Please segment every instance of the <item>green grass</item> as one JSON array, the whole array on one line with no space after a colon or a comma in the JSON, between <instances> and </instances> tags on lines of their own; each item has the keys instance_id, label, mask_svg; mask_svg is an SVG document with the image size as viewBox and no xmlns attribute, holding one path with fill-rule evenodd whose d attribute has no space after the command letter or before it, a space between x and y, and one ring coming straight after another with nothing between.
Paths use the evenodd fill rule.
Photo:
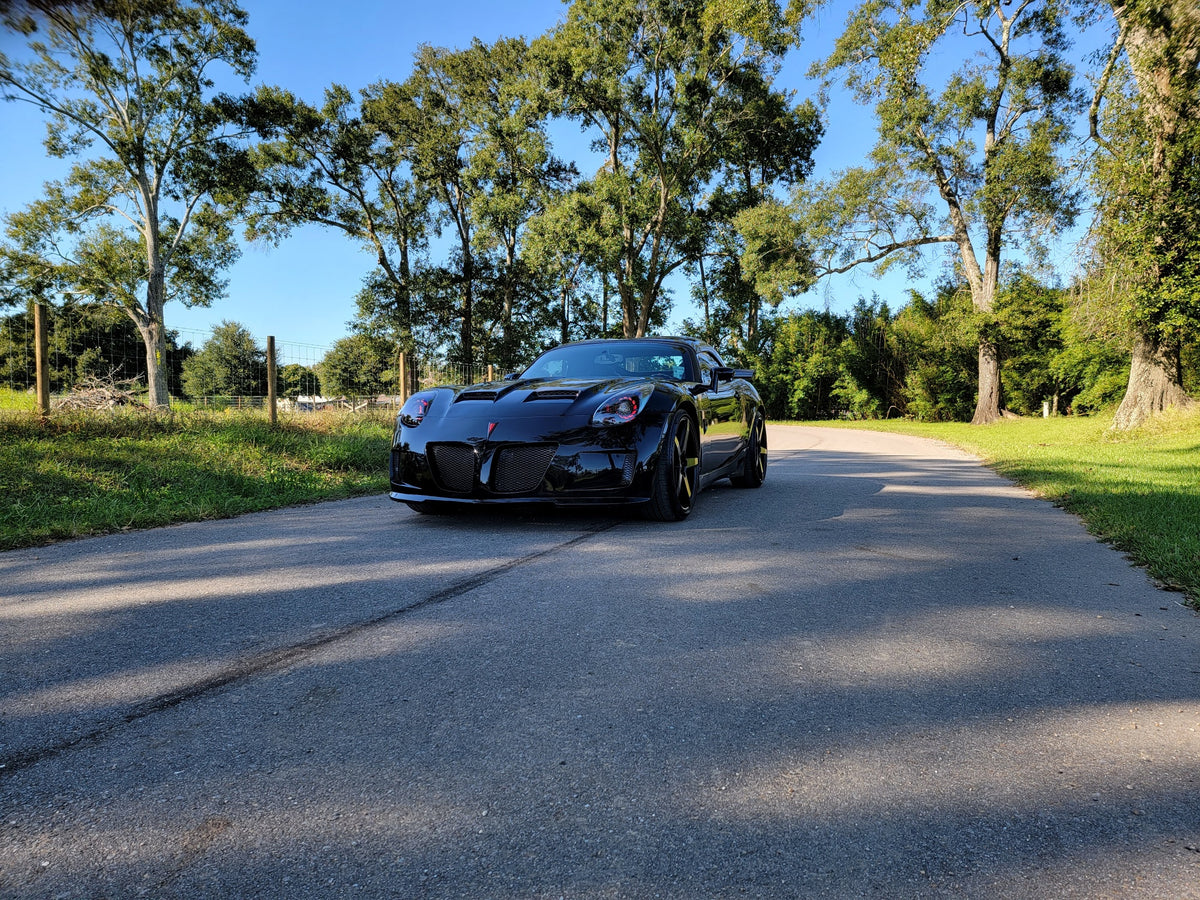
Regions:
<instances>
[{"instance_id":1,"label":"green grass","mask_svg":"<svg viewBox=\"0 0 1200 900\"><path fill-rule=\"evenodd\" d=\"M162 414L131 410L109 413L55 413L44 422L29 412L8 410L0 413L0 550L35 545L68 538L230 516L277 507L355 496L386 491L388 453L392 431L392 415L317 414L284 419L273 429L262 412L212 413L185 410Z\"/></svg>"},{"instance_id":2,"label":"green grass","mask_svg":"<svg viewBox=\"0 0 1200 900\"><path fill-rule=\"evenodd\" d=\"M1111 431L1112 414L1092 417L1009 419L987 426L902 422L810 423L833 424L904 433L942 440L976 455L994 470L1080 517L1091 532L1127 554L1164 587L1185 592L1193 606L1200 604L1200 412L1169 414L1134 432L1120 435Z\"/></svg>"},{"instance_id":3,"label":"green grass","mask_svg":"<svg viewBox=\"0 0 1200 900\"><path fill-rule=\"evenodd\" d=\"M36 408L36 398L34 393L30 391L18 391L8 387L0 387L0 412L7 411L16 411L33 412Z\"/></svg>"}]
</instances>

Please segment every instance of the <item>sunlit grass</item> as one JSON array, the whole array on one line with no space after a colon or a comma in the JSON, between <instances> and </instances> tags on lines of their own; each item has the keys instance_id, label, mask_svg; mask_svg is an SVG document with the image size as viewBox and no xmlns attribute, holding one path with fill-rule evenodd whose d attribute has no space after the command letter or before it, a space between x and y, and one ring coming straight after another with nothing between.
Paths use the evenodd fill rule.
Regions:
<instances>
[{"instance_id":1,"label":"sunlit grass","mask_svg":"<svg viewBox=\"0 0 1200 900\"><path fill-rule=\"evenodd\" d=\"M18 391L8 387L0 387L0 414L4 411L31 412L36 409L36 395L30 391Z\"/></svg>"},{"instance_id":2,"label":"sunlit grass","mask_svg":"<svg viewBox=\"0 0 1200 900\"><path fill-rule=\"evenodd\" d=\"M59 539L235 515L269 508L383 492L387 485L387 462L393 423L390 414L360 415L325 413L290 417L271 428L264 414L251 412L207 413L186 410L160 414L136 409L106 413L55 413L45 422L25 412L7 410L0 414L0 550L32 545Z\"/></svg>"},{"instance_id":3,"label":"sunlit grass","mask_svg":"<svg viewBox=\"0 0 1200 900\"><path fill-rule=\"evenodd\" d=\"M1170 413L1131 433L1112 432L1112 416L1010 419L982 427L959 424L924 424L904 421L836 423L875 430L893 431L943 440L976 455L996 471L1081 517L1091 532L1126 553L1165 586L1184 591L1194 604L1200 599L1200 412Z\"/></svg>"}]
</instances>

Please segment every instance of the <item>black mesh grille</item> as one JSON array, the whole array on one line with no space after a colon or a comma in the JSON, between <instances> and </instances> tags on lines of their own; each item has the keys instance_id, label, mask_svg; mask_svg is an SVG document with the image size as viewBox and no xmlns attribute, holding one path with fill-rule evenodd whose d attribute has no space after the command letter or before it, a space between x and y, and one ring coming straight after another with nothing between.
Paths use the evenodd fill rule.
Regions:
<instances>
[{"instance_id":1,"label":"black mesh grille","mask_svg":"<svg viewBox=\"0 0 1200 900\"><path fill-rule=\"evenodd\" d=\"M496 455L493 465L492 481L494 490L499 493L520 493L536 490L542 482L548 468L556 453L557 444L510 447L500 449Z\"/></svg>"},{"instance_id":2,"label":"black mesh grille","mask_svg":"<svg viewBox=\"0 0 1200 900\"><path fill-rule=\"evenodd\" d=\"M623 484L628 484L632 482L636 461L636 454L630 453L625 456L623 468Z\"/></svg>"},{"instance_id":3,"label":"black mesh grille","mask_svg":"<svg viewBox=\"0 0 1200 900\"><path fill-rule=\"evenodd\" d=\"M430 444L426 450L436 479L443 490L459 493L468 493L474 488L476 468L476 458L473 447L463 444Z\"/></svg>"}]
</instances>

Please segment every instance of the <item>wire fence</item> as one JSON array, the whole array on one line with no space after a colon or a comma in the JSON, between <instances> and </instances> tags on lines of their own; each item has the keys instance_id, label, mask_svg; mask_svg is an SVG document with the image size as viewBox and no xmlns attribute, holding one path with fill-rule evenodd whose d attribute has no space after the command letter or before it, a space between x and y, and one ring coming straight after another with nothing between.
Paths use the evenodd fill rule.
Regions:
<instances>
[{"instance_id":1,"label":"wire fence","mask_svg":"<svg viewBox=\"0 0 1200 900\"><path fill-rule=\"evenodd\" d=\"M486 365L464 366L433 357L404 358L396 351L371 374L372 391L345 389L331 373L334 347L275 339L276 387L280 408L303 412L327 409L360 410L395 407L403 402L402 385L412 392L440 384L474 384L502 376L495 367ZM140 335L128 320L91 312L89 317L56 312L48 323L46 371L52 397L62 398L100 382L124 385L133 393L146 388L146 350ZM221 394L187 389L197 382L189 379L187 362L215 336L213 331L172 328L167 353L168 383L171 396L205 408L262 408L267 400L266 338L255 337L253 351L220 359L220 381L234 388ZM37 378L33 316L21 312L0 317L0 387L17 393L34 392ZM406 380L400 372L402 358L410 370Z\"/></svg>"}]
</instances>

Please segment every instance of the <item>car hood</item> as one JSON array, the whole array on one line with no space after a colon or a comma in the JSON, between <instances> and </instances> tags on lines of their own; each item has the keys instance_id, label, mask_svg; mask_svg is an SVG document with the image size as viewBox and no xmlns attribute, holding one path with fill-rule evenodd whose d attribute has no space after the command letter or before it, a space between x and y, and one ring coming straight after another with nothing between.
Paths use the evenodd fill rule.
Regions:
<instances>
[{"instance_id":1,"label":"car hood","mask_svg":"<svg viewBox=\"0 0 1200 900\"><path fill-rule=\"evenodd\" d=\"M540 417L580 413L591 416L601 398L646 384L644 379L617 378L605 379L561 379L525 379L468 386L441 388L430 412L433 417L450 419L500 415Z\"/></svg>"}]
</instances>

